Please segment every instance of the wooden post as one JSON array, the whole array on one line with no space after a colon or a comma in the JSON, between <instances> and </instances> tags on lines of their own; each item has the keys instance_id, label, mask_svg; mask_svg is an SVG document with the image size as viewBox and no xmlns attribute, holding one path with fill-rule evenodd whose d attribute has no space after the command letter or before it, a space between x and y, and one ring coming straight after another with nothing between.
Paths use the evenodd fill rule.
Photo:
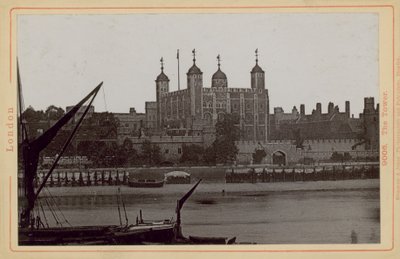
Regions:
<instances>
[{"instance_id":1,"label":"wooden post","mask_svg":"<svg viewBox=\"0 0 400 259\"><path fill-rule=\"evenodd\" d=\"M51 173L50 180L50 187L53 187L54 183L53 176Z\"/></svg>"},{"instance_id":2,"label":"wooden post","mask_svg":"<svg viewBox=\"0 0 400 259\"><path fill-rule=\"evenodd\" d=\"M90 173L88 170L87 175L87 184L86 182L87 186L89 186L91 185L91 180Z\"/></svg>"},{"instance_id":3,"label":"wooden post","mask_svg":"<svg viewBox=\"0 0 400 259\"><path fill-rule=\"evenodd\" d=\"M126 185L127 183L127 178L126 171L124 171L123 178L123 185Z\"/></svg>"},{"instance_id":4,"label":"wooden post","mask_svg":"<svg viewBox=\"0 0 400 259\"><path fill-rule=\"evenodd\" d=\"M263 168L262 175L262 182L265 182L266 178L265 180L266 177L265 176L266 172L265 168Z\"/></svg>"},{"instance_id":5,"label":"wooden post","mask_svg":"<svg viewBox=\"0 0 400 259\"><path fill-rule=\"evenodd\" d=\"M82 173L80 170L79 177L79 181L78 179L79 183L79 186L83 186L84 184Z\"/></svg>"},{"instance_id":6,"label":"wooden post","mask_svg":"<svg viewBox=\"0 0 400 259\"><path fill-rule=\"evenodd\" d=\"M316 169L314 166L313 171L313 181L316 181Z\"/></svg>"},{"instance_id":7,"label":"wooden post","mask_svg":"<svg viewBox=\"0 0 400 259\"><path fill-rule=\"evenodd\" d=\"M293 182L297 181L296 180L296 176L295 169L294 167L292 172L293 174Z\"/></svg>"},{"instance_id":8,"label":"wooden post","mask_svg":"<svg viewBox=\"0 0 400 259\"><path fill-rule=\"evenodd\" d=\"M58 170L57 182L57 186L60 187L61 185L61 176L59 171Z\"/></svg>"},{"instance_id":9,"label":"wooden post","mask_svg":"<svg viewBox=\"0 0 400 259\"><path fill-rule=\"evenodd\" d=\"M276 177L276 173L275 168L273 168L271 180L271 182L275 182L276 180L275 181Z\"/></svg>"},{"instance_id":10,"label":"wooden post","mask_svg":"<svg viewBox=\"0 0 400 259\"><path fill-rule=\"evenodd\" d=\"M108 185L112 185L113 181L112 178L111 171L109 171L108 184Z\"/></svg>"},{"instance_id":11,"label":"wooden post","mask_svg":"<svg viewBox=\"0 0 400 259\"><path fill-rule=\"evenodd\" d=\"M65 186L68 186L69 184L68 175L66 170L65 175Z\"/></svg>"},{"instance_id":12,"label":"wooden post","mask_svg":"<svg viewBox=\"0 0 400 259\"><path fill-rule=\"evenodd\" d=\"M119 174L118 170L117 169L116 178L115 185L120 185Z\"/></svg>"},{"instance_id":13,"label":"wooden post","mask_svg":"<svg viewBox=\"0 0 400 259\"><path fill-rule=\"evenodd\" d=\"M71 185L74 186L76 185L75 172L72 172Z\"/></svg>"}]
</instances>

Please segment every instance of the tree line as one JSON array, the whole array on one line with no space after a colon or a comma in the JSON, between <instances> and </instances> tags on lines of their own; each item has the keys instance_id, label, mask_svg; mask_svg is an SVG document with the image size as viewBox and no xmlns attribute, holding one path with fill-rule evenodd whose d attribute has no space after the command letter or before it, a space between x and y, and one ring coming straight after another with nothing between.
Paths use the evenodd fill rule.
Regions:
<instances>
[{"instance_id":1,"label":"tree line","mask_svg":"<svg viewBox=\"0 0 400 259\"><path fill-rule=\"evenodd\" d=\"M64 156L85 156L91 161L91 166L100 167L138 166L147 165L162 165L165 161L160 148L157 144L152 143L148 140L143 140L140 146L135 149L131 140L127 138L120 144L118 144L118 130L119 123L112 113L105 112L101 113L93 113L86 117L73 140L65 151ZM179 160L179 164L192 165L206 164L209 165L233 163L239 151L234 142L239 139L240 132L236 126L238 119L228 113L223 119L218 121L215 126L216 131L215 135L215 139L211 145L205 148L199 145L191 144L182 146L182 154ZM31 139L35 138L43 131L47 130L51 125L55 121L61 118L66 113L62 108L51 105L44 111L40 110L36 111L32 107L28 107L22 115L28 130L28 134ZM54 157L59 153L61 148L73 129L75 123L69 123L61 130L49 145L41 154L42 157Z\"/></svg>"}]
</instances>

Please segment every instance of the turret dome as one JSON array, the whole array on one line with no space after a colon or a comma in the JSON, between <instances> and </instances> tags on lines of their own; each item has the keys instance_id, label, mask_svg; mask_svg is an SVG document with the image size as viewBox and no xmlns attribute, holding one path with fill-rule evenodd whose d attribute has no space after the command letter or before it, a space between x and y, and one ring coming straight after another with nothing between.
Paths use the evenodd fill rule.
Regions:
<instances>
[{"instance_id":1,"label":"turret dome","mask_svg":"<svg viewBox=\"0 0 400 259\"><path fill-rule=\"evenodd\" d=\"M218 68L218 70L213 74L212 79L224 79L226 80L227 78L225 73L220 70L220 68Z\"/></svg>"},{"instance_id":2,"label":"turret dome","mask_svg":"<svg viewBox=\"0 0 400 259\"><path fill-rule=\"evenodd\" d=\"M157 75L156 81L169 81L169 79L166 74L162 71L158 76Z\"/></svg>"},{"instance_id":3,"label":"turret dome","mask_svg":"<svg viewBox=\"0 0 400 259\"><path fill-rule=\"evenodd\" d=\"M188 70L187 74L200 74L203 72L195 65L197 64L193 64L193 66Z\"/></svg>"}]
</instances>

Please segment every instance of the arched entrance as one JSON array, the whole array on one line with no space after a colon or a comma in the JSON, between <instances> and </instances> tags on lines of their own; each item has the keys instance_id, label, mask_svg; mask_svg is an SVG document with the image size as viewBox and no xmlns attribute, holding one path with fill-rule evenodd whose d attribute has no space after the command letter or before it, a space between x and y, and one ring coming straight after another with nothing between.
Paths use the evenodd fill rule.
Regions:
<instances>
[{"instance_id":1,"label":"arched entrance","mask_svg":"<svg viewBox=\"0 0 400 259\"><path fill-rule=\"evenodd\" d=\"M272 163L275 165L286 165L286 154L284 152L280 151L277 151L273 153L272 158Z\"/></svg>"}]
</instances>

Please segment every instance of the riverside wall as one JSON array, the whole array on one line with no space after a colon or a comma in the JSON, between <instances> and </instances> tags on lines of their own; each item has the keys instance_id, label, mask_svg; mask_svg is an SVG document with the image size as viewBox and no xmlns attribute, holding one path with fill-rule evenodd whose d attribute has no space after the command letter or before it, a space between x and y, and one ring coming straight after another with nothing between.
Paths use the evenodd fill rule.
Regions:
<instances>
[{"instance_id":1,"label":"riverside wall","mask_svg":"<svg viewBox=\"0 0 400 259\"><path fill-rule=\"evenodd\" d=\"M203 179L203 183L242 183L295 181L345 180L352 179L379 178L379 163L375 162L355 162L351 163L327 163L310 166L289 166L281 167L269 165L229 166L163 167L121 168L72 169L56 169L46 183L46 186L55 187L59 187L66 186L70 187L79 186L101 186L124 185L128 184L130 174L139 174L145 177L163 179L165 173L173 171L184 171L190 174L192 184L199 179ZM35 183L37 187L44 178L47 170L39 170ZM19 184L23 182L21 173Z\"/></svg>"}]
</instances>

